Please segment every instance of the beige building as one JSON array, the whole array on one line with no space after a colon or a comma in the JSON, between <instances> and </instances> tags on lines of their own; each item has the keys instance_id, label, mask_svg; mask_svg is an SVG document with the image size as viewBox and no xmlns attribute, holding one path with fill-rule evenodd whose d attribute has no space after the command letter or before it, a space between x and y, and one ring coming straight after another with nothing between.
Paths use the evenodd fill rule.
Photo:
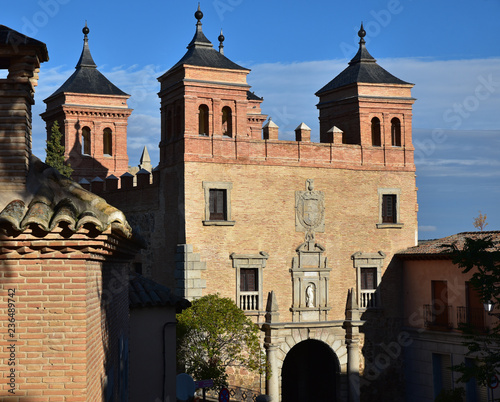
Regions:
<instances>
[{"instance_id":1,"label":"beige building","mask_svg":"<svg viewBox=\"0 0 500 402\"><path fill-rule=\"evenodd\" d=\"M310 127L297 121L296 141L279 140L279 126L261 112L263 99L252 93L246 79L250 71L234 63L222 53L224 36L219 37L219 50L215 49L202 30L202 12L198 9L195 34L181 60L160 77L161 121L160 163L153 173L153 182L134 188L105 191L102 196L124 211L132 224L142 225L144 238L150 245L136 261L145 274L176 290L177 294L191 300L213 292L232 298L262 329L262 343L267 352L271 370L267 377L257 378L236 371L231 376L232 385L240 385L271 395L274 401L317 400L360 400L361 385L369 384L364 393L370 395L393 384L394 401L402 391L398 360L391 362L388 370L367 383L360 377L372 364L381 343L396 337L402 316L399 294L401 279L394 256L396 252L417 244L417 203L411 127L412 109L411 84L398 79L379 66L365 48L365 32L361 26L359 50L347 68L319 91L320 143L310 142Z\"/></svg>"}]
</instances>

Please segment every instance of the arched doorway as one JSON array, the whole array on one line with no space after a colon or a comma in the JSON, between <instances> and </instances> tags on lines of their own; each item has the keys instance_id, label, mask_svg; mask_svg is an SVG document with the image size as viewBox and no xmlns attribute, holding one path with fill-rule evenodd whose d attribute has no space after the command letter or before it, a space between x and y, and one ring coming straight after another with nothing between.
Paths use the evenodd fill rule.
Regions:
<instances>
[{"instance_id":1,"label":"arched doorway","mask_svg":"<svg viewBox=\"0 0 500 402\"><path fill-rule=\"evenodd\" d=\"M339 382L340 365L337 357L330 347L326 344L320 341L314 340L306 340L294 346L288 353L284 361L282 371L282 402L299 402L310 401L333 402L337 401Z\"/></svg>"}]
</instances>

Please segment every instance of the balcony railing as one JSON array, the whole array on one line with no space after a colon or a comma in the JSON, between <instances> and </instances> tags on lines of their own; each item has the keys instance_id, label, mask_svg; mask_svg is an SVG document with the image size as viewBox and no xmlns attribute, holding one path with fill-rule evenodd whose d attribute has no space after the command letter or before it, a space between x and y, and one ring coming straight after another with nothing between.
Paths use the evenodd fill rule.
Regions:
<instances>
[{"instance_id":1,"label":"balcony railing","mask_svg":"<svg viewBox=\"0 0 500 402\"><path fill-rule=\"evenodd\" d=\"M460 305L457 309L457 325L468 325L477 330L482 331L486 331L485 319L486 313L483 308L468 308Z\"/></svg>"},{"instance_id":2,"label":"balcony railing","mask_svg":"<svg viewBox=\"0 0 500 402\"><path fill-rule=\"evenodd\" d=\"M453 328L452 306L442 305L438 306L428 305L424 305L424 311L425 327L431 327L435 329L449 329Z\"/></svg>"},{"instance_id":3,"label":"balcony railing","mask_svg":"<svg viewBox=\"0 0 500 402\"><path fill-rule=\"evenodd\" d=\"M259 292L257 291L247 291L245 292L241 291L240 294L240 308L245 311L258 310L259 310Z\"/></svg>"},{"instance_id":4,"label":"balcony railing","mask_svg":"<svg viewBox=\"0 0 500 402\"><path fill-rule=\"evenodd\" d=\"M361 309L376 308L378 307L376 291L375 289L371 290L362 290L360 291L359 300L359 306Z\"/></svg>"}]
</instances>

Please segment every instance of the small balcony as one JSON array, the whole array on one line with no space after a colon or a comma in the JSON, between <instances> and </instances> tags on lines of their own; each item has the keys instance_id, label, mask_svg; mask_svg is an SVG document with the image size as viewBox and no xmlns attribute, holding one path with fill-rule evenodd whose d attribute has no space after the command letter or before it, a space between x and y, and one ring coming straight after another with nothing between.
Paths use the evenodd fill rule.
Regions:
<instances>
[{"instance_id":1,"label":"small balcony","mask_svg":"<svg viewBox=\"0 0 500 402\"><path fill-rule=\"evenodd\" d=\"M257 291L240 291L239 298L240 304L240 308L245 311L254 311L259 310L259 292Z\"/></svg>"},{"instance_id":2,"label":"small balcony","mask_svg":"<svg viewBox=\"0 0 500 402\"><path fill-rule=\"evenodd\" d=\"M466 325L478 331L486 332L486 313L484 308L470 308L462 306L458 306L457 309L457 326Z\"/></svg>"},{"instance_id":3,"label":"small balcony","mask_svg":"<svg viewBox=\"0 0 500 402\"><path fill-rule=\"evenodd\" d=\"M452 311L453 307L448 305L441 305L437 307L432 305L426 304L428 305L424 305L424 314L425 326L431 329L438 330L451 330L453 327L453 320Z\"/></svg>"},{"instance_id":4,"label":"small balcony","mask_svg":"<svg viewBox=\"0 0 500 402\"><path fill-rule=\"evenodd\" d=\"M361 290L359 296L359 308L362 309L376 308L379 307L378 304L376 289L371 289L373 290Z\"/></svg>"}]
</instances>

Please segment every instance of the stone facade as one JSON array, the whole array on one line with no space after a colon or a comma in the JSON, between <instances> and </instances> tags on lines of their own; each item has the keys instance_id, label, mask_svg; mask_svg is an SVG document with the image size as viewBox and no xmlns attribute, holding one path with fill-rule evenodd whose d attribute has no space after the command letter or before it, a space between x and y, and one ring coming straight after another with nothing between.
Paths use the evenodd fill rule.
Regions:
<instances>
[{"instance_id":1,"label":"stone facade","mask_svg":"<svg viewBox=\"0 0 500 402\"><path fill-rule=\"evenodd\" d=\"M400 272L393 254L417 243L417 202L411 133L411 85L393 77L378 83L355 82L346 86L321 91L319 104L321 143L311 143L309 126L298 125L296 141L279 141L279 127L270 120L262 127L266 116L261 113L261 99L250 93L246 78L249 71L231 62L215 50L202 33L199 18L196 33L183 59L159 78L162 120L159 168L154 171L153 183L143 188L149 194L158 193L157 209L148 210L154 217L154 229L145 235L154 243L141 257L150 275L189 299L216 292L235 301L261 328L271 370L259 391L268 393L276 400L295 383L293 375L302 366L313 372L328 373L323 381L320 374L295 390L305 400L304 389L318 388L317 399L358 401L364 384L364 371L380 343L395 338L401 325ZM122 188L102 194L127 212L129 219L140 221L145 212L140 203L133 205L128 202L135 190ZM401 391L401 376L393 379L383 378L370 382L370 392L390 385ZM399 118L399 141L394 144L390 121ZM400 359L390 362L391 368L400 368ZM255 378L250 376L247 385L255 384ZM381 123L373 129L375 116ZM352 101L341 101L347 95ZM375 140L379 129L380 141ZM402 395L397 391L394 400Z\"/></svg>"}]
</instances>

